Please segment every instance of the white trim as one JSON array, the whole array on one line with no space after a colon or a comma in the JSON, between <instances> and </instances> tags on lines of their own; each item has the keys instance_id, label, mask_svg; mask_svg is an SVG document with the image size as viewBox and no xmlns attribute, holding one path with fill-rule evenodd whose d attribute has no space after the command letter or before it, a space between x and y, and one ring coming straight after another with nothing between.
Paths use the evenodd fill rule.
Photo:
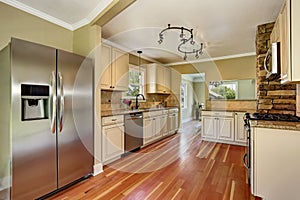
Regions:
<instances>
[{"instance_id":1,"label":"white trim","mask_svg":"<svg viewBox=\"0 0 300 200\"><path fill-rule=\"evenodd\" d=\"M72 24L73 30L75 30L81 27L90 23L102 12L114 1L112 0L101 0L98 4L91 12L87 17L77 22Z\"/></svg>"},{"instance_id":2,"label":"white trim","mask_svg":"<svg viewBox=\"0 0 300 200\"><path fill-rule=\"evenodd\" d=\"M105 8L109 6L113 1L114 0L103 0L98 3L98 4L91 12L87 17L75 23L71 24L57 18L38 10L33 8L18 1L14 0L0 0L0 2L2 2L11 6L33 15L60 26L69 30L73 31L81 27L90 23L98 15L105 10Z\"/></svg>"},{"instance_id":3,"label":"white trim","mask_svg":"<svg viewBox=\"0 0 300 200\"><path fill-rule=\"evenodd\" d=\"M11 178L10 176L7 176L1 179L0 180L0 191L10 188L10 184Z\"/></svg>"},{"instance_id":4,"label":"white trim","mask_svg":"<svg viewBox=\"0 0 300 200\"><path fill-rule=\"evenodd\" d=\"M131 49L120 45L113 42L109 40L102 38L102 42L107 45L114 47L126 52L131 54L134 55L133 52L134 50L135 52L135 49ZM152 63L163 64L151 58L147 57L142 54L141 53L141 58L149 61L154 62Z\"/></svg>"},{"instance_id":5,"label":"white trim","mask_svg":"<svg viewBox=\"0 0 300 200\"><path fill-rule=\"evenodd\" d=\"M93 166L93 176L95 176L103 172L103 167L102 163L99 163Z\"/></svg>"},{"instance_id":6,"label":"white trim","mask_svg":"<svg viewBox=\"0 0 300 200\"><path fill-rule=\"evenodd\" d=\"M180 62L178 62L166 64L163 66L172 66L176 65L191 64L206 62L213 61L229 59L243 57L252 56L256 55L256 52L248 52L250 53L238 54L225 56L219 57L211 58L196 60Z\"/></svg>"}]
</instances>

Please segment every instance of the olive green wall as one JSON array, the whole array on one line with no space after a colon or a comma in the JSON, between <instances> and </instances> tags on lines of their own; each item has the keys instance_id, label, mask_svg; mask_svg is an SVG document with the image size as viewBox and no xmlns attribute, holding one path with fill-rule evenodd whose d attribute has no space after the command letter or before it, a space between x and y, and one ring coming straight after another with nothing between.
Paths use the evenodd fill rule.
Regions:
<instances>
[{"instance_id":1,"label":"olive green wall","mask_svg":"<svg viewBox=\"0 0 300 200\"><path fill-rule=\"evenodd\" d=\"M73 32L37 17L22 11L14 8L3 3L0 3L0 25L1 29L0 34L0 50L4 47L10 42L10 38L14 37L38 43L69 51L73 51Z\"/></svg>"},{"instance_id":2,"label":"olive green wall","mask_svg":"<svg viewBox=\"0 0 300 200\"><path fill-rule=\"evenodd\" d=\"M172 68L176 70L182 74L201 73L205 72L206 81L215 80L226 80L245 79L256 78L256 56L248 56L246 57L242 57L230 59L221 60L205 62L200 62L200 63L180 65L172 66Z\"/></svg>"}]
</instances>

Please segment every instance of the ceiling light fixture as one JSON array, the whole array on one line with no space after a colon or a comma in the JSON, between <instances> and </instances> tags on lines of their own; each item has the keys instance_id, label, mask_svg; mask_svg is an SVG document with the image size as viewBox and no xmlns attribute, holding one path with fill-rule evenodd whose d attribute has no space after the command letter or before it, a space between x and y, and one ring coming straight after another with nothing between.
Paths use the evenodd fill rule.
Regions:
<instances>
[{"instance_id":1,"label":"ceiling light fixture","mask_svg":"<svg viewBox=\"0 0 300 200\"><path fill-rule=\"evenodd\" d=\"M193 29L188 29L184 27L178 27L172 26L169 24L168 23L168 27L162 30L159 34L159 38L158 43L160 44L163 42L164 36L163 34L165 31L174 29L181 30L179 37L180 37L180 43L177 48L178 51L184 54L183 60L187 60L187 54L195 54L195 58L199 58L200 57L198 56L203 54L203 47L204 49L203 43L200 43L200 47L197 48L199 49L192 48L195 47L195 43L193 33ZM190 44L191 46L190 45L191 50L185 50L183 49L185 44ZM186 33L188 34L185 34Z\"/></svg>"}]
</instances>

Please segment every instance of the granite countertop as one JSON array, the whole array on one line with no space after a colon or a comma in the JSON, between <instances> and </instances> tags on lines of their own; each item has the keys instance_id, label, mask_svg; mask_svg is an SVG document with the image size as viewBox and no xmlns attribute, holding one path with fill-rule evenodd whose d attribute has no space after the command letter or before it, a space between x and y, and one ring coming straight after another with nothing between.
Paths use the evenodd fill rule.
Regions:
<instances>
[{"instance_id":1,"label":"granite countertop","mask_svg":"<svg viewBox=\"0 0 300 200\"><path fill-rule=\"evenodd\" d=\"M145 108L129 110L122 110L106 111L101 111L101 117L106 117L108 116L121 115L135 113L141 112L145 112L161 110L167 110L177 108L179 107L170 107L172 106L168 107L154 108Z\"/></svg>"},{"instance_id":2,"label":"granite countertop","mask_svg":"<svg viewBox=\"0 0 300 200\"><path fill-rule=\"evenodd\" d=\"M251 123L251 127L266 128L280 129L291 130L295 130L300 131L300 122L295 122L281 121L277 121L259 120L251 120L250 123Z\"/></svg>"}]
</instances>

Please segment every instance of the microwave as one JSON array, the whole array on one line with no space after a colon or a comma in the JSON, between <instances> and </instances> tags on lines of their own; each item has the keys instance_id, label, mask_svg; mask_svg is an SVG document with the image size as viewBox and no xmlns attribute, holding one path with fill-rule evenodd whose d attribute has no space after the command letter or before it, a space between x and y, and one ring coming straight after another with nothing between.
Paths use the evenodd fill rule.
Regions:
<instances>
[{"instance_id":1,"label":"microwave","mask_svg":"<svg viewBox=\"0 0 300 200\"><path fill-rule=\"evenodd\" d=\"M280 69L280 42L274 42L276 43L272 43L271 46L268 50L266 56L264 60L264 68L266 71L267 72L266 77L267 80L272 80L279 79L280 77L281 70Z\"/></svg>"}]
</instances>

